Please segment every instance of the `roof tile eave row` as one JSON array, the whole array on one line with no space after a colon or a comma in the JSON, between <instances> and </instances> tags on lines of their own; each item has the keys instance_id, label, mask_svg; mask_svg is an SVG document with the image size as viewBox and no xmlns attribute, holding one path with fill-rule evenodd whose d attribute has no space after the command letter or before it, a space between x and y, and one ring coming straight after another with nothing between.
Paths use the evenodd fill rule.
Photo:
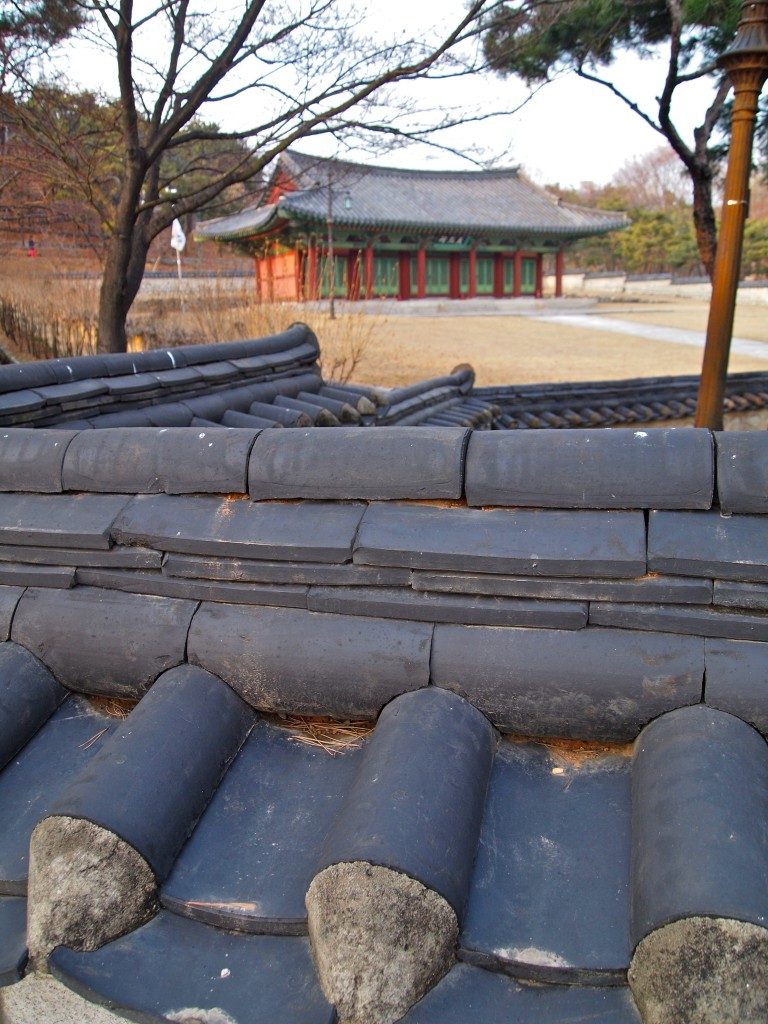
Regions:
<instances>
[{"instance_id":1,"label":"roof tile eave row","mask_svg":"<svg viewBox=\"0 0 768 1024\"><path fill-rule=\"evenodd\" d=\"M583 766L552 745L501 742L480 713L450 690L432 687L394 697L360 747L334 759L306 748L244 706L221 678L187 664L165 672L124 723L107 722L95 744L81 744L55 781L55 792L0 843L0 870L25 863L31 832L30 946L36 963L55 947L53 972L89 997L154 1017L166 1010L173 990L175 1005L204 1002L211 990L210 961L229 964L216 991L217 1005L257 1024L334 1019L312 975L305 932L309 931L325 996L343 1009L358 983L355 951L323 934L342 897L346 927L363 924L368 882L412 889L446 904L449 938L446 969L457 955L462 963L435 990L437 1011L420 1002L405 1019L415 1024L464 1022L469 1005L490 1024L522 1014L525 1020L565 1021L584 1013L626 1023L638 1021L626 984L627 968L643 939L698 914L765 927L765 811L768 753L760 737L740 720L700 704L666 713L645 728L631 758L626 750L599 751ZM373 913L354 939L375 952L362 971L379 976L384 947L397 955L398 981L406 951L434 938L439 919L408 924L408 944ZM82 883L65 878L56 897L71 913L51 915L48 871L64 840L70 856L94 839L110 841L112 851ZM441 993L459 971L506 989L502 1002L459 998L458 1011L440 1012ZM68 699L34 740L54 742L65 720L69 736L95 728L99 718L85 709L81 726ZM46 719L56 685L24 651L0 649L0 658L23 663L43 700L39 718ZM145 913L135 893L135 874L119 875L119 865L136 854L144 862L158 917ZM91 896L111 881L126 918L100 913ZM72 922L87 912L99 952L80 953ZM349 985L342 995L324 972L329 958ZM694 1004L702 991L695 963L684 978ZM179 770L193 744L200 754L187 773ZM210 705L218 712L209 730L198 726ZM24 935L2 916L2 938ZM389 1018L374 1004L364 1018L373 1023ZM25 970L20 959L9 973L12 984ZM680 966L668 999L679 998ZM539 983L523 997L518 981ZM563 926L575 917L584 920L579 930ZM427 989L445 972L432 970ZM357 891L344 890L350 872ZM298 955L299 975L288 963Z\"/></svg>"},{"instance_id":2,"label":"roof tile eave row","mask_svg":"<svg viewBox=\"0 0 768 1024\"><path fill-rule=\"evenodd\" d=\"M472 507L498 506L561 509L606 509L707 510L718 504L722 512L768 513L763 479L768 433L751 431L712 434L705 429L659 427L652 430L475 431L462 427L404 427L382 431L340 426L333 429L306 427L277 430L230 427L199 431L183 427L122 427L83 431L6 428L0 437L0 492L56 493L91 490L101 494L180 493L248 494L255 501L294 499L343 501L462 500Z\"/></svg>"},{"instance_id":3,"label":"roof tile eave row","mask_svg":"<svg viewBox=\"0 0 768 1024\"><path fill-rule=\"evenodd\" d=\"M523 234L536 237L556 236L576 239L590 235L607 233L626 225L621 221L607 223L603 221L593 224L583 223L571 226L559 225L543 226L517 223L506 226L500 225L424 222L418 221L358 220L338 217L333 220L337 228L397 231L404 231L432 235L439 231L448 234L474 235L481 233L486 236L508 236L512 234ZM201 240L237 241L251 238L270 228L270 220L259 224L229 229L209 229L203 224L196 228L195 237ZM290 211L291 216L284 218L298 225L326 226L328 219L318 215ZM276 216L273 221L281 218Z\"/></svg>"},{"instance_id":4,"label":"roof tile eave row","mask_svg":"<svg viewBox=\"0 0 768 1024\"><path fill-rule=\"evenodd\" d=\"M518 221L504 224L497 221L492 224L480 222L445 222L399 219L395 220L358 218L334 215L334 223L337 228L375 228L385 230L399 230L433 234L440 231L449 234L500 236L513 234L539 236L557 235L577 238L588 235L605 233L627 225L625 220L607 221L603 219L592 223L556 224L529 223ZM285 212L296 221L326 226L328 217L318 213L286 207Z\"/></svg>"}]
</instances>

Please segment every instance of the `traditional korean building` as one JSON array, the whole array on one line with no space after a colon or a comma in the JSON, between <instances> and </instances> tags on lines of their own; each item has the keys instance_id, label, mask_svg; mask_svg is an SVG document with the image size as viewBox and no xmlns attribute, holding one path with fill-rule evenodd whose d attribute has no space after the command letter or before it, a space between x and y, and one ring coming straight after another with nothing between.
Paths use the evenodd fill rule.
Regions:
<instances>
[{"instance_id":1,"label":"traditional korean building","mask_svg":"<svg viewBox=\"0 0 768 1024\"><path fill-rule=\"evenodd\" d=\"M237 214L198 224L196 237L234 244L255 256L257 287L265 299L302 301L328 295L331 278L336 296L353 300L385 297L403 299L541 296L545 255L553 257L557 296L561 296L565 252L576 240L627 226L624 214L589 209L566 203L531 184L515 168L473 171L428 171L378 167L317 157L291 151L280 156L263 200Z\"/></svg>"}]
</instances>

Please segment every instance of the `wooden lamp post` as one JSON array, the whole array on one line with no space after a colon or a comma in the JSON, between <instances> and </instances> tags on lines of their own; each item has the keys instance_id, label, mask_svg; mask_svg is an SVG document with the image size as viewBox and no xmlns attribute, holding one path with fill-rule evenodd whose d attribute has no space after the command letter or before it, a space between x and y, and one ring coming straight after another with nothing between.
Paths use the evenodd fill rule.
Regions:
<instances>
[{"instance_id":1,"label":"wooden lamp post","mask_svg":"<svg viewBox=\"0 0 768 1024\"><path fill-rule=\"evenodd\" d=\"M695 425L722 431L725 386L741 260L744 226L748 210L752 147L759 95L768 75L768 2L743 2L740 22L733 44L721 55L720 64L729 76L734 90L731 140L725 184L722 216L713 275L711 299Z\"/></svg>"}]
</instances>

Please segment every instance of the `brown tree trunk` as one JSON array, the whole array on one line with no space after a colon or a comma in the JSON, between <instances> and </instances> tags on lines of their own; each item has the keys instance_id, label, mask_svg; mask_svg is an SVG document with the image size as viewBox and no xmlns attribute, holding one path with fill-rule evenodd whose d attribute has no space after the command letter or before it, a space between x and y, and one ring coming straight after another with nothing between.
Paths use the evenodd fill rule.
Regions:
<instances>
[{"instance_id":1,"label":"brown tree trunk","mask_svg":"<svg viewBox=\"0 0 768 1024\"><path fill-rule=\"evenodd\" d=\"M717 242L717 227L712 194L712 179L710 170L701 168L695 165L689 169L693 184L693 218L696 241L701 261L709 278L713 275Z\"/></svg>"},{"instance_id":2,"label":"brown tree trunk","mask_svg":"<svg viewBox=\"0 0 768 1024\"><path fill-rule=\"evenodd\" d=\"M127 346L126 320L141 284L149 246L139 232L135 230L127 259L119 236L113 237L110 241L102 279L99 302L98 352L126 352Z\"/></svg>"},{"instance_id":3,"label":"brown tree trunk","mask_svg":"<svg viewBox=\"0 0 768 1024\"><path fill-rule=\"evenodd\" d=\"M124 256L119 237L113 237L108 244L108 249L103 272L99 301L98 344L98 352L124 352L127 348L127 339L125 327L127 312L124 295Z\"/></svg>"},{"instance_id":4,"label":"brown tree trunk","mask_svg":"<svg viewBox=\"0 0 768 1024\"><path fill-rule=\"evenodd\" d=\"M98 352L125 352L127 348L126 319L140 287L149 246L149 214L141 214L137 217L135 211L140 198L143 170L135 166L130 169L123 183L112 236L108 242L99 300Z\"/></svg>"}]
</instances>

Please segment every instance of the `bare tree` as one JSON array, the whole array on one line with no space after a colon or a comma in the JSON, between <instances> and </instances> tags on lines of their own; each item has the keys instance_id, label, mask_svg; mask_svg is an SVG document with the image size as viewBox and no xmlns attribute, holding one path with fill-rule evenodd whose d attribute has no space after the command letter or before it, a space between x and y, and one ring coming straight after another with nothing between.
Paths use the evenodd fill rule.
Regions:
<instances>
[{"instance_id":1,"label":"bare tree","mask_svg":"<svg viewBox=\"0 0 768 1024\"><path fill-rule=\"evenodd\" d=\"M667 147L659 147L651 152L626 162L613 176L610 183L631 197L633 206L651 210L666 211L672 209L678 209L688 205L690 201L690 188L684 169L675 153Z\"/></svg>"},{"instance_id":2,"label":"bare tree","mask_svg":"<svg viewBox=\"0 0 768 1024\"><path fill-rule=\"evenodd\" d=\"M427 137L428 132L490 113L435 114L418 107L412 98L401 103L392 91L396 83L467 74L484 62L479 36L483 17L495 0L472 0L458 21L435 40L383 41L367 37L341 0L238 0L233 17L213 12L206 0L75 0L86 23L85 36L109 48L114 58L120 98L112 109L117 115L117 150L111 151L112 167L89 165L93 147L85 145L86 157L74 145L89 129L80 122L76 133L46 124L45 105L26 103L19 105L19 117L26 130L57 160L63 159L79 189L98 211L108 235L100 299L99 346L102 351L124 351L126 346L125 320L139 289L150 243L178 217L215 202L235 184L257 179L265 167L296 141L327 133L344 140L351 132L396 141ZM217 128L215 112L238 98L250 121L230 132ZM231 142L230 156L214 165L210 153ZM41 84L27 82L30 100Z\"/></svg>"}]
</instances>

